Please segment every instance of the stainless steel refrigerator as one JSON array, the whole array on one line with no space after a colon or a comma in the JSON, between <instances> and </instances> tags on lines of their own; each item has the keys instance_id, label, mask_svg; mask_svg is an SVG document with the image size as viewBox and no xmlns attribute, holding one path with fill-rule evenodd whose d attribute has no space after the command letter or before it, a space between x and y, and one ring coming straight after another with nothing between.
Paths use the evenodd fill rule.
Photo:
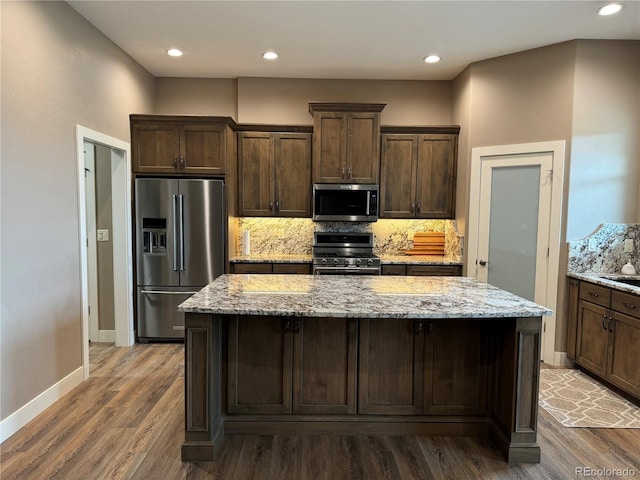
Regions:
<instances>
[{"instance_id":1,"label":"stainless steel refrigerator","mask_svg":"<svg viewBox=\"0 0 640 480\"><path fill-rule=\"evenodd\" d=\"M224 272L226 229L224 195L224 184L222 180L203 179L138 178L135 184L137 271L137 334L140 342L160 340L181 339L184 335L184 314L176 310L178 305Z\"/></svg>"}]
</instances>

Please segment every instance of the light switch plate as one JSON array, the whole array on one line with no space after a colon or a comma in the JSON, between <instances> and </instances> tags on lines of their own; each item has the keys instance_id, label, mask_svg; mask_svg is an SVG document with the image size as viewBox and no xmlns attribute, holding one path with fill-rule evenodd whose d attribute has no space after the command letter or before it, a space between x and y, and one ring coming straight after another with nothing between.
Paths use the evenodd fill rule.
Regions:
<instances>
[{"instance_id":1,"label":"light switch plate","mask_svg":"<svg viewBox=\"0 0 640 480\"><path fill-rule=\"evenodd\" d=\"M624 253L630 253L634 251L634 240L632 239L625 239L624 242Z\"/></svg>"},{"instance_id":2,"label":"light switch plate","mask_svg":"<svg viewBox=\"0 0 640 480\"><path fill-rule=\"evenodd\" d=\"M110 241L109 240L109 230L107 229L98 229L97 232L97 241L104 242Z\"/></svg>"}]
</instances>

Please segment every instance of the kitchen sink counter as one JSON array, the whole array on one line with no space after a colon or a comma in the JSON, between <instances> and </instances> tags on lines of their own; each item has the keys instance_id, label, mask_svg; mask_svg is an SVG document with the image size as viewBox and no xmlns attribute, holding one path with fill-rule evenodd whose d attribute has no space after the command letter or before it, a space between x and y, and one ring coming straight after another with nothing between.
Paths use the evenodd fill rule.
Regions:
<instances>
[{"instance_id":1,"label":"kitchen sink counter","mask_svg":"<svg viewBox=\"0 0 640 480\"><path fill-rule=\"evenodd\" d=\"M540 448L536 440L542 316L552 313L546 308L471 278L436 276L394 276L250 274L222 275L178 307L185 315L185 440L182 446L182 461L213 461L225 435L348 434L358 431L373 435L483 435L511 463L540 463Z\"/></svg>"},{"instance_id":2,"label":"kitchen sink counter","mask_svg":"<svg viewBox=\"0 0 640 480\"><path fill-rule=\"evenodd\" d=\"M354 318L413 318L420 319L526 317L550 315L551 310L485 283L481 283L469 277L430 277L366 276L280 275L248 274L244 275L223 275L179 306L182 312L203 313L221 315L261 315Z\"/></svg>"},{"instance_id":3,"label":"kitchen sink counter","mask_svg":"<svg viewBox=\"0 0 640 480\"><path fill-rule=\"evenodd\" d=\"M640 286L635 286L615 280L617 279L623 279L636 280L640 281L640 275L607 274L595 273L580 273L568 272L566 276L590 282L617 290L638 295L640 295Z\"/></svg>"}]
</instances>

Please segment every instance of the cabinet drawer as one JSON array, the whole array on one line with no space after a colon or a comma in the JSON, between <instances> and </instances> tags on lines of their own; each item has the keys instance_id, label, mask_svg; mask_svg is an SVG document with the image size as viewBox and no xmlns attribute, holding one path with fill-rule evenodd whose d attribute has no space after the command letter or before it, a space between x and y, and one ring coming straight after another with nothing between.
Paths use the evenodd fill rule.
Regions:
<instances>
[{"instance_id":1,"label":"cabinet drawer","mask_svg":"<svg viewBox=\"0 0 640 480\"><path fill-rule=\"evenodd\" d=\"M311 264L299 263L300 264L282 263L273 263L273 274L312 274L312 268Z\"/></svg>"},{"instance_id":2,"label":"cabinet drawer","mask_svg":"<svg viewBox=\"0 0 640 480\"><path fill-rule=\"evenodd\" d=\"M605 307L609 307L611 299L611 291L609 288L586 282L580 282L580 294L579 292L580 299Z\"/></svg>"},{"instance_id":3,"label":"cabinet drawer","mask_svg":"<svg viewBox=\"0 0 640 480\"><path fill-rule=\"evenodd\" d=\"M272 263L237 263L232 265L233 269L233 273L240 274L245 274L256 273L260 274L265 273L272 273Z\"/></svg>"},{"instance_id":4,"label":"cabinet drawer","mask_svg":"<svg viewBox=\"0 0 640 480\"><path fill-rule=\"evenodd\" d=\"M613 290L612 294L611 305L613 310L638 318L640 318L640 297L630 294Z\"/></svg>"},{"instance_id":5,"label":"cabinet drawer","mask_svg":"<svg viewBox=\"0 0 640 480\"><path fill-rule=\"evenodd\" d=\"M413 266L409 265L411 266L407 266L407 275L412 276L460 276L462 268L461 266L443 266L431 265Z\"/></svg>"},{"instance_id":6,"label":"cabinet drawer","mask_svg":"<svg viewBox=\"0 0 640 480\"><path fill-rule=\"evenodd\" d=\"M398 265L382 265L381 268L381 274L384 275L390 275L405 276L406 274L406 269L404 265L396 264Z\"/></svg>"}]
</instances>

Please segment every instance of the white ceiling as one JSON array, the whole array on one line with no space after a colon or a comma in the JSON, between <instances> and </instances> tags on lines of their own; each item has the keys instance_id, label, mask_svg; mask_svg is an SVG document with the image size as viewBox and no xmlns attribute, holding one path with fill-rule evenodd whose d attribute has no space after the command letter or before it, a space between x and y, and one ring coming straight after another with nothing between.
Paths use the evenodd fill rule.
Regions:
<instances>
[{"instance_id":1,"label":"white ceiling","mask_svg":"<svg viewBox=\"0 0 640 480\"><path fill-rule=\"evenodd\" d=\"M255 77L426 80L450 80L472 62L574 39L640 39L640 0L626 0L622 12L610 17L599 17L595 10L607 1L558 0L550 1L344 1L241 1L69 1L70 5L156 77L199 77L222 78ZM181 48L186 53L180 58L169 58L164 52L171 47ZM272 62L263 61L261 54L268 50L278 51L280 58ZM442 57L441 63L426 65L421 58L433 53Z\"/></svg>"}]
</instances>

